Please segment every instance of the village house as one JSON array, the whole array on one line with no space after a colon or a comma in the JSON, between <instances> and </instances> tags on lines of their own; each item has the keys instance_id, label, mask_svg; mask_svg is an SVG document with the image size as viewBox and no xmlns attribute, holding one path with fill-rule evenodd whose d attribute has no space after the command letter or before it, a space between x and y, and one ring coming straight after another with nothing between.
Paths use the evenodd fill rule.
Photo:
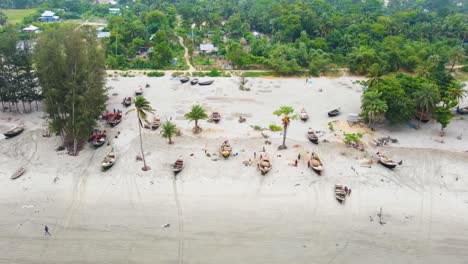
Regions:
<instances>
[{"instance_id":1,"label":"village house","mask_svg":"<svg viewBox=\"0 0 468 264\"><path fill-rule=\"evenodd\" d=\"M200 44L199 48L200 52L201 52L205 54L217 53L219 49L212 44L210 43L206 44Z\"/></svg>"},{"instance_id":2,"label":"village house","mask_svg":"<svg viewBox=\"0 0 468 264\"><path fill-rule=\"evenodd\" d=\"M42 13L40 18L41 22L57 22L59 20L59 16L55 16L57 15L53 12L51 11L46 11Z\"/></svg>"}]
</instances>

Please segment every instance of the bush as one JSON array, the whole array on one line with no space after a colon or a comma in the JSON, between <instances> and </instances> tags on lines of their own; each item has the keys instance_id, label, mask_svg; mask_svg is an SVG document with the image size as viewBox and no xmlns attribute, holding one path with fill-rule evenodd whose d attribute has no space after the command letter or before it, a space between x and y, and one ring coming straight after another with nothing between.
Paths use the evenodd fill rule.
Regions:
<instances>
[{"instance_id":1,"label":"bush","mask_svg":"<svg viewBox=\"0 0 468 264\"><path fill-rule=\"evenodd\" d=\"M165 75L165 73L163 72L154 71L152 72L148 72L147 75L149 77L161 77Z\"/></svg>"},{"instance_id":2,"label":"bush","mask_svg":"<svg viewBox=\"0 0 468 264\"><path fill-rule=\"evenodd\" d=\"M282 127L279 125L274 124L270 124L269 127L270 130L274 132L277 132L282 131Z\"/></svg>"},{"instance_id":3,"label":"bush","mask_svg":"<svg viewBox=\"0 0 468 264\"><path fill-rule=\"evenodd\" d=\"M193 72L192 75L194 77L204 77L207 75L203 72Z\"/></svg>"},{"instance_id":4,"label":"bush","mask_svg":"<svg viewBox=\"0 0 468 264\"><path fill-rule=\"evenodd\" d=\"M360 138L361 139L363 135L362 133L345 133L345 143L349 144L350 143L354 142L355 143L359 143L361 142Z\"/></svg>"},{"instance_id":5,"label":"bush","mask_svg":"<svg viewBox=\"0 0 468 264\"><path fill-rule=\"evenodd\" d=\"M460 71L467 73L468 73L468 65L464 65L464 66L460 68Z\"/></svg>"},{"instance_id":6,"label":"bush","mask_svg":"<svg viewBox=\"0 0 468 264\"><path fill-rule=\"evenodd\" d=\"M177 71L175 72L174 72L170 75L173 77L177 77L185 74L182 72Z\"/></svg>"},{"instance_id":7,"label":"bush","mask_svg":"<svg viewBox=\"0 0 468 264\"><path fill-rule=\"evenodd\" d=\"M254 130L258 131L262 131L263 129L261 126L257 125L253 126L251 126Z\"/></svg>"},{"instance_id":8,"label":"bush","mask_svg":"<svg viewBox=\"0 0 468 264\"><path fill-rule=\"evenodd\" d=\"M330 131L334 131L334 127L332 122L329 122L328 125L328 127Z\"/></svg>"},{"instance_id":9,"label":"bush","mask_svg":"<svg viewBox=\"0 0 468 264\"><path fill-rule=\"evenodd\" d=\"M221 74L216 68L212 68L210 72L206 74L206 76L213 77L220 77L221 75Z\"/></svg>"}]
</instances>

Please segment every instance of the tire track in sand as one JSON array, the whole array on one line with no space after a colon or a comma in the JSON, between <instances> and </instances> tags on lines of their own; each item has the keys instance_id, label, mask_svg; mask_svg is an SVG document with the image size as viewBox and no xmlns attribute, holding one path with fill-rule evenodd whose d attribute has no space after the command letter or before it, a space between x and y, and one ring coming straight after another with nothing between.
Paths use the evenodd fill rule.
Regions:
<instances>
[{"instance_id":1,"label":"tire track in sand","mask_svg":"<svg viewBox=\"0 0 468 264\"><path fill-rule=\"evenodd\" d=\"M178 251L178 262L179 264L183 264L184 254L184 228L183 213L181 205L179 198L177 187L176 177L174 175L173 180L173 187L174 197L176 204L177 208L178 224L178 234L179 238Z\"/></svg>"}]
</instances>

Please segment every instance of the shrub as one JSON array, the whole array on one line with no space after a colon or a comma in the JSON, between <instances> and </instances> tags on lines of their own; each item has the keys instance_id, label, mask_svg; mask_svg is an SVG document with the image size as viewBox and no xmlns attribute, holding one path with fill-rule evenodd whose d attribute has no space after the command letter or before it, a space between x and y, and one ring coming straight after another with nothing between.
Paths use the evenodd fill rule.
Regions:
<instances>
[{"instance_id":1,"label":"shrub","mask_svg":"<svg viewBox=\"0 0 468 264\"><path fill-rule=\"evenodd\" d=\"M154 71L152 72L148 72L147 75L149 77L161 77L165 75L165 73L163 72Z\"/></svg>"},{"instance_id":2,"label":"shrub","mask_svg":"<svg viewBox=\"0 0 468 264\"><path fill-rule=\"evenodd\" d=\"M251 127L253 128L253 129L257 131L262 131L263 129L261 126L257 125Z\"/></svg>"},{"instance_id":3,"label":"shrub","mask_svg":"<svg viewBox=\"0 0 468 264\"><path fill-rule=\"evenodd\" d=\"M194 77L204 77L207 75L203 72L193 72L192 75Z\"/></svg>"},{"instance_id":4,"label":"shrub","mask_svg":"<svg viewBox=\"0 0 468 264\"><path fill-rule=\"evenodd\" d=\"M221 76L221 74L216 68L212 68L210 72L206 74L206 76L213 77L217 77Z\"/></svg>"},{"instance_id":5,"label":"shrub","mask_svg":"<svg viewBox=\"0 0 468 264\"><path fill-rule=\"evenodd\" d=\"M334 127L332 122L329 122L328 125L328 127L330 131L334 131Z\"/></svg>"},{"instance_id":6,"label":"shrub","mask_svg":"<svg viewBox=\"0 0 468 264\"><path fill-rule=\"evenodd\" d=\"M362 133L345 133L345 143L349 144L350 143L359 143L361 142L360 138L361 139L363 135Z\"/></svg>"},{"instance_id":7,"label":"shrub","mask_svg":"<svg viewBox=\"0 0 468 264\"><path fill-rule=\"evenodd\" d=\"M274 124L270 124L269 127L270 130L274 132L277 132L282 131L282 127L279 125Z\"/></svg>"},{"instance_id":8,"label":"shrub","mask_svg":"<svg viewBox=\"0 0 468 264\"><path fill-rule=\"evenodd\" d=\"M467 73L468 73L468 65L464 65L464 66L460 68L461 71Z\"/></svg>"}]
</instances>

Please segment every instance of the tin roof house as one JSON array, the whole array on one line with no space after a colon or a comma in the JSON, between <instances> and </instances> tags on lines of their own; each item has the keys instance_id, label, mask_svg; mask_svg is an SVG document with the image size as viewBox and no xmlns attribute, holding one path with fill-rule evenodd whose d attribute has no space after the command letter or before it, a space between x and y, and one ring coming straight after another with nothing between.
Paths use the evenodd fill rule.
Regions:
<instances>
[{"instance_id":1,"label":"tin roof house","mask_svg":"<svg viewBox=\"0 0 468 264\"><path fill-rule=\"evenodd\" d=\"M43 22L56 22L58 21L60 17L55 14L54 12L50 11L46 11L42 13L40 19Z\"/></svg>"}]
</instances>

